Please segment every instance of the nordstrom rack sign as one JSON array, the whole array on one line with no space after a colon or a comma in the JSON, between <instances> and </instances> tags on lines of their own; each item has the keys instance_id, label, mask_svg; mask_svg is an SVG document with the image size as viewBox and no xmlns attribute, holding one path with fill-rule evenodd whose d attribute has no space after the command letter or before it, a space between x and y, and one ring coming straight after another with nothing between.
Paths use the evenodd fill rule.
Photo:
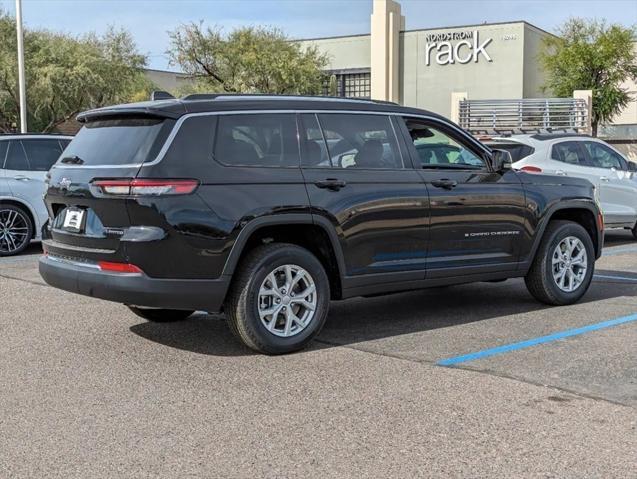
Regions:
<instances>
[{"instance_id":1,"label":"nordstrom rack sign","mask_svg":"<svg viewBox=\"0 0 637 479\"><path fill-rule=\"evenodd\" d=\"M487 51L487 47L493 38L487 38L480 42L479 33L477 29L472 31L451 32L443 33L434 33L426 35L425 56L425 62L428 67L433 60L440 65L445 65L458 63L465 64L472 62L477 63L482 55L486 61L491 62L492 60Z\"/></svg>"}]
</instances>

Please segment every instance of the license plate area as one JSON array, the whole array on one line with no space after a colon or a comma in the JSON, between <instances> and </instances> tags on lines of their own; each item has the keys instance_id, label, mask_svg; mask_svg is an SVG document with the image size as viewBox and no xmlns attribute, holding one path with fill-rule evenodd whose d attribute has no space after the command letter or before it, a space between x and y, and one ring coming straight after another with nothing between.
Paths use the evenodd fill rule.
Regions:
<instances>
[{"instance_id":1,"label":"license plate area","mask_svg":"<svg viewBox=\"0 0 637 479\"><path fill-rule=\"evenodd\" d=\"M84 231L86 220L86 211L83 209L75 207L67 207L62 213L62 220L61 229L69 232L76 233L81 233Z\"/></svg>"}]
</instances>

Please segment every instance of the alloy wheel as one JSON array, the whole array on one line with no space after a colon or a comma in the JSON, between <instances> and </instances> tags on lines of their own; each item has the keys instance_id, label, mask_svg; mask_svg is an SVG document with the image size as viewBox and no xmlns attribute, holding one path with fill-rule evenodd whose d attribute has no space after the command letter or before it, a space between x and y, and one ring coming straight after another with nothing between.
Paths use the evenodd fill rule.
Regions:
<instances>
[{"instance_id":1,"label":"alloy wheel","mask_svg":"<svg viewBox=\"0 0 637 479\"><path fill-rule=\"evenodd\" d=\"M280 337L292 337L302 332L310 323L314 317L317 306L317 293L314 280L308 271L296 265L286 264L276 268L266 276L260 287L258 297L258 311L261 322L270 333Z\"/></svg>"},{"instance_id":2,"label":"alloy wheel","mask_svg":"<svg viewBox=\"0 0 637 479\"><path fill-rule=\"evenodd\" d=\"M552 257L552 272L554 281L560 290L567 292L572 292L579 288L585 279L588 267L588 262L586 249L582 241L578 237L570 236L561 240L554 250Z\"/></svg>"},{"instance_id":3,"label":"alloy wheel","mask_svg":"<svg viewBox=\"0 0 637 479\"><path fill-rule=\"evenodd\" d=\"M22 212L13 209L0 209L0 252L6 254L10 254L20 250L29 239L29 221Z\"/></svg>"}]
</instances>

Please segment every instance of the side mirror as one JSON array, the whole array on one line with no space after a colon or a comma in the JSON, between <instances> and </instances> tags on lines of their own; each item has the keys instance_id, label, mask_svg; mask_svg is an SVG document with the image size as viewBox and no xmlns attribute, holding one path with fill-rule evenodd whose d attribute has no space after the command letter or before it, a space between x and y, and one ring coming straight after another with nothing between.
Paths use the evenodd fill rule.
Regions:
<instances>
[{"instance_id":1,"label":"side mirror","mask_svg":"<svg viewBox=\"0 0 637 479\"><path fill-rule=\"evenodd\" d=\"M491 163L494 170L499 173L503 173L512 169L512 159L511 155L509 151L504 150L492 149Z\"/></svg>"},{"instance_id":2,"label":"side mirror","mask_svg":"<svg viewBox=\"0 0 637 479\"><path fill-rule=\"evenodd\" d=\"M637 163L630 161L628 161L628 171L631 172L637 172Z\"/></svg>"}]
</instances>

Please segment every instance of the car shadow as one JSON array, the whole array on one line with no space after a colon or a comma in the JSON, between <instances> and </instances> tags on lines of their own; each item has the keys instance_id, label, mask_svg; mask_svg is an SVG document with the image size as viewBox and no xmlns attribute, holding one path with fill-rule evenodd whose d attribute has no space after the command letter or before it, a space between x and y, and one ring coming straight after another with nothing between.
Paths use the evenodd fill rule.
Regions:
<instances>
[{"instance_id":1,"label":"car shadow","mask_svg":"<svg viewBox=\"0 0 637 479\"><path fill-rule=\"evenodd\" d=\"M533 312L549 308L533 299L527 291L522 280L514 279L501 283L476 283L464 285L407 292L370 298L353 298L349 300L332 302L329 316L322 331L309 349L313 350L377 340L442 328L448 328L499 317ZM134 325L129 329L138 336L167 346L200 354L220 356L240 356L254 353L239 343L231 334L222 315L208 315L201 312L182 322L161 324L148 322ZM580 303L590 303L623 296L637 296L637 283L596 280ZM622 273L605 270L605 274Z\"/></svg>"}]
</instances>

